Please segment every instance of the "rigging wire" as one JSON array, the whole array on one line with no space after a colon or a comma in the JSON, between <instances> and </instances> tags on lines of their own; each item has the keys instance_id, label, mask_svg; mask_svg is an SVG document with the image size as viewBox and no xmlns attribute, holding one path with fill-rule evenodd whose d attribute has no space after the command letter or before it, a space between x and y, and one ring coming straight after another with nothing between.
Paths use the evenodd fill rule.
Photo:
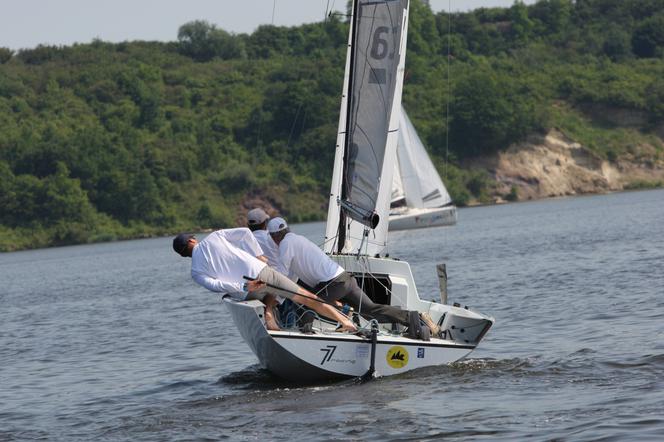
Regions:
<instances>
[{"instance_id":1,"label":"rigging wire","mask_svg":"<svg viewBox=\"0 0 664 442\"><path fill-rule=\"evenodd\" d=\"M446 182L448 179L449 146L449 125L450 103L451 94L450 79L450 68L451 46L450 42L451 38L451 0L448 0L448 24L447 47L447 88L446 105L445 128L446 137L445 156L445 168L444 172Z\"/></svg>"},{"instance_id":2,"label":"rigging wire","mask_svg":"<svg viewBox=\"0 0 664 442\"><path fill-rule=\"evenodd\" d=\"M364 256L366 256L368 252L368 237L369 231L368 227L365 226L364 230L363 235L362 241L358 250L357 260L359 261L363 245L365 249L364 252ZM366 274L363 270L362 275L362 281L361 290L366 294L365 288L366 278ZM361 314L362 308L362 297L360 297L360 302L358 308L358 314ZM366 237L367 241L365 242Z\"/></svg>"},{"instance_id":3,"label":"rigging wire","mask_svg":"<svg viewBox=\"0 0 664 442\"><path fill-rule=\"evenodd\" d=\"M274 0L273 3L272 19L271 23L273 27L274 26L274 22L276 6L276 1L278 0Z\"/></svg>"},{"instance_id":4,"label":"rigging wire","mask_svg":"<svg viewBox=\"0 0 664 442\"><path fill-rule=\"evenodd\" d=\"M258 125L257 132L256 147L257 153L261 153L262 142L261 135L262 126L263 120L263 102L261 102L258 118ZM273 0L273 7L271 21L271 25L274 26L275 17L276 5L277 0Z\"/></svg>"},{"instance_id":5,"label":"rigging wire","mask_svg":"<svg viewBox=\"0 0 664 442\"><path fill-rule=\"evenodd\" d=\"M445 117L445 161L444 170L445 182L449 187L449 176L448 172L449 158L449 129L450 111L451 89L450 73L451 57L451 0L448 0L448 9L447 13L448 17L447 48L446 74L447 92L445 99L446 112ZM448 238L448 229L445 229L444 238L444 242L445 246L449 245Z\"/></svg>"},{"instance_id":6,"label":"rigging wire","mask_svg":"<svg viewBox=\"0 0 664 442\"><path fill-rule=\"evenodd\" d=\"M324 18L324 23L328 22L327 21L329 8L330 0L327 0L327 4L325 9Z\"/></svg>"},{"instance_id":7,"label":"rigging wire","mask_svg":"<svg viewBox=\"0 0 664 442\"><path fill-rule=\"evenodd\" d=\"M286 148L287 150L288 151L295 128L300 111L302 107L302 103L301 101L298 107L294 118L293 121L287 142Z\"/></svg>"}]
</instances>

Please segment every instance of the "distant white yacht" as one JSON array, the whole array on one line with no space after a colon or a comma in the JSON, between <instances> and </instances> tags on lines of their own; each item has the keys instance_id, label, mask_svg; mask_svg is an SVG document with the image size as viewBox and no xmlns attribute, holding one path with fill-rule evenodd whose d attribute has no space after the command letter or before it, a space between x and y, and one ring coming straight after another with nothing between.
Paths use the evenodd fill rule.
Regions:
<instances>
[{"instance_id":1,"label":"distant white yacht","mask_svg":"<svg viewBox=\"0 0 664 442\"><path fill-rule=\"evenodd\" d=\"M397 150L397 161L395 161L389 219L389 231L438 226L448 226L456 224L457 219L456 208L413 125L402 106L401 111L399 136Z\"/></svg>"}]
</instances>

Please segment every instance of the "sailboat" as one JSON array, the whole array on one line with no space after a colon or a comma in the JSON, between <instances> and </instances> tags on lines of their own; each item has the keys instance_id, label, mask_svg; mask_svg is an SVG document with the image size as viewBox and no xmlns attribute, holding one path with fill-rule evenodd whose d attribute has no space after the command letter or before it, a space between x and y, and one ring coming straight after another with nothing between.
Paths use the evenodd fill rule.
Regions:
<instances>
[{"instance_id":1,"label":"sailboat","mask_svg":"<svg viewBox=\"0 0 664 442\"><path fill-rule=\"evenodd\" d=\"M225 296L224 301L241 335L256 355L262 366L282 378L298 382L313 382L356 377L395 375L418 368L450 363L461 359L473 351L493 324L495 319L464 307L420 299L408 262L387 258L387 234L393 166L396 157L408 18L408 0L355 0L353 5L332 182L329 201L324 252L357 278L360 285L374 301L428 313L441 331L428 340L410 338L403 334L400 325L361 320L363 333L351 334L334 331L336 326L319 317L314 321L311 334L297 329L267 330L264 318L264 305L258 300L237 301Z\"/></svg>"},{"instance_id":2,"label":"sailboat","mask_svg":"<svg viewBox=\"0 0 664 442\"><path fill-rule=\"evenodd\" d=\"M401 110L399 135L397 149L397 160L394 165L393 180L389 218L389 230L393 231L426 227L443 226L448 226L456 224L457 218L456 208L425 148L406 112L402 106Z\"/></svg>"}]
</instances>

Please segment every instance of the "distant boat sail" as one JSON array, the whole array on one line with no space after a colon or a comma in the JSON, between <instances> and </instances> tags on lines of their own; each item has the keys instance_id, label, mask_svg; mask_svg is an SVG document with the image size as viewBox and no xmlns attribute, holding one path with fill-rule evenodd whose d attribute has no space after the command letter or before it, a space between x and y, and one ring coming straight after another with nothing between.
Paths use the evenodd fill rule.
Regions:
<instances>
[{"instance_id":1,"label":"distant boat sail","mask_svg":"<svg viewBox=\"0 0 664 442\"><path fill-rule=\"evenodd\" d=\"M389 219L389 230L397 230L439 226L447 226L456 224L457 218L455 206L413 125L402 106L400 121L400 131L397 149L397 160L394 165L393 179Z\"/></svg>"}]
</instances>

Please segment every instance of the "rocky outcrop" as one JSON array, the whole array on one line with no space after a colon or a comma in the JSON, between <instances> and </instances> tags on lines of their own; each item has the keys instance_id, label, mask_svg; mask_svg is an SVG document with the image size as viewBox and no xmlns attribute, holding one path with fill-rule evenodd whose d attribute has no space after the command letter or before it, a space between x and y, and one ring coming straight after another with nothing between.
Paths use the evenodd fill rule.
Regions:
<instances>
[{"instance_id":1,"label":"rocky outcrop","mask_svg":"<svg viewBox=\"0 0 664 442\"><path fill-rule=\"evenodd\" d=\"M484 168L492 174L497 183L495 191L497 200L501 195L508 195L515 187L519 200L624 190L638 183L664 183L664 159L653 146L647 145L636 146L629 154L612 162L603 159L590 150L568 138L559 131L553 130L544 136L534 136L525 142L511 146L508 150L499 153L492 157L479 160L472 166Z\"/></svg>"},{"instance_id":2,"label":"rocky outcrop","mask_svg":"<svg viewBox=\"0 0 664 442\"><path fill-rule=\"evenodd\" d=\"M255 208L263 208L270 217L279 216L282 212L280 203L273 198L273 196L265 192L259 190L247 193L240 202L240 206L238 210L238 214L236 218L236 225L245 226L247 221L246 214L251 210Z\"/></svg>"}]
</instances>

